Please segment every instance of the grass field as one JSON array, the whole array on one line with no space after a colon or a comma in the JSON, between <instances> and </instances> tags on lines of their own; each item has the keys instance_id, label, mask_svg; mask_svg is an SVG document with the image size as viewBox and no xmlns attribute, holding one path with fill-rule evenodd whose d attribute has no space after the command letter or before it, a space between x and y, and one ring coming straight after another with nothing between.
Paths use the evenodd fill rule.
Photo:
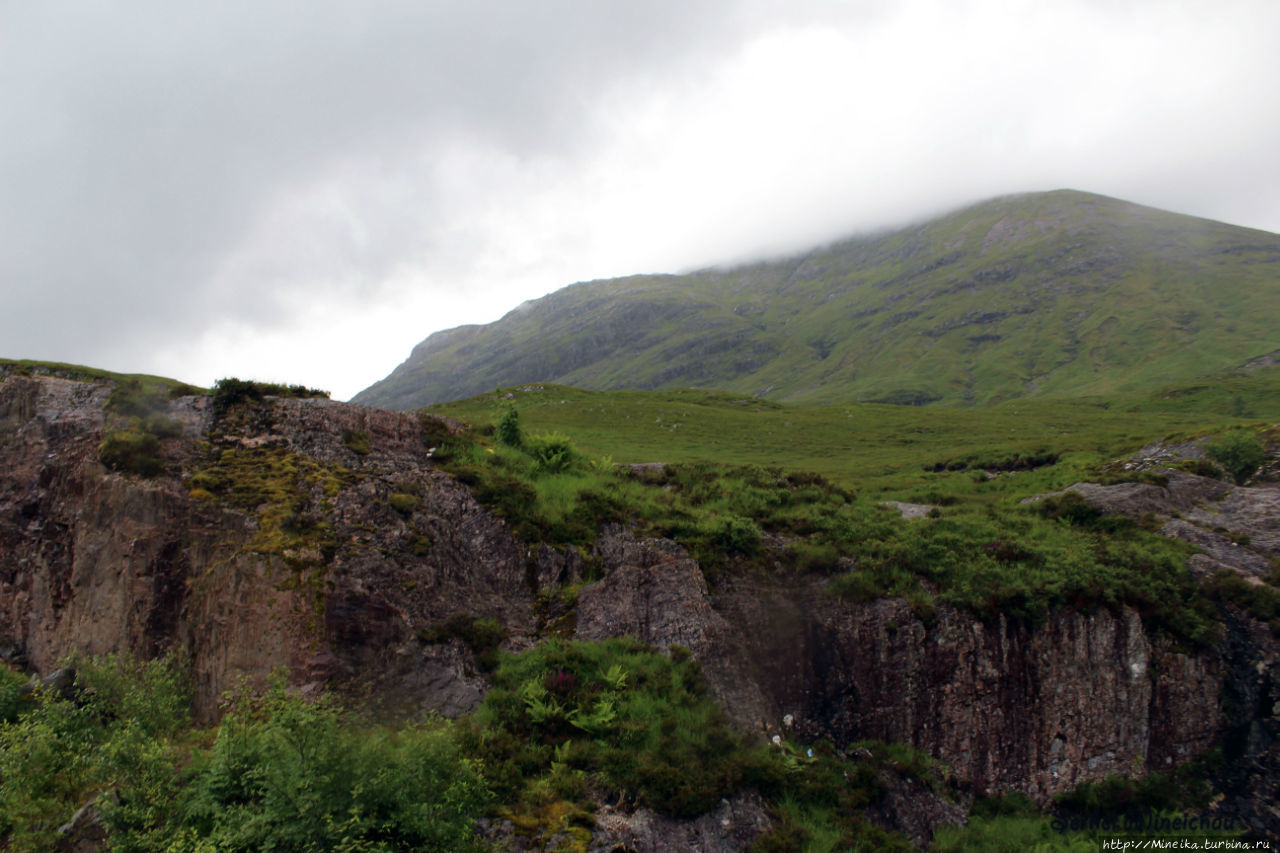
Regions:
<instances>
[{"instance_id":1,"label":"grass field","mask_svg":"<svg viewBox=\"0 0 1280 853\"><path fill-rule=\"evenodd\" d=\"M515 407L526 431L563 431L582 451L620 463L685 462L770 466L821 474L851 488L894 496L950 478L923 470L934 463L972 459L976 466L1048 449L1062 458L1045 484L1067 485L1093 465L1133 451L1152 441L1280 419L1280 373L1275 368L1147 394L1063 401L1022 401L986 409L900 406L872 404L830 405L781 404L741 395L702 390L594 392L547 384L522 385L425 409L479 426L494 424L508 407Z\"/></svg>"}]
</instances>

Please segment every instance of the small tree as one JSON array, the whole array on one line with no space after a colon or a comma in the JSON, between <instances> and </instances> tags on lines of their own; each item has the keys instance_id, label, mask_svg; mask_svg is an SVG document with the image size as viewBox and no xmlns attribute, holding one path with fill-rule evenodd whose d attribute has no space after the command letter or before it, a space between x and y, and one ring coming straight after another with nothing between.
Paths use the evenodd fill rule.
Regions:
<instances>
[{"instance_id":1,"label":"small tree","mask_svg":"<svg viewBox=\"0 0 1280 853\"><path fill-rule=\"evenodd\" d=\"M513 407L508 407L498 422L496 428L496 434L499 441L511 447L521 447L524 443L517 410Z\"/></svg>"},{"instance_id":2,"label":"small tree","mask_svg":"<svg viewBox=\"0 0 1280 853\"><path fill-rule=\"evenodd\" d=\"M1208 456L1223 467L1235 480L1237 484L1243 484L1265 461L1266 456L1264 447L1253 433L1242 431L1227 432L1204 446Z\"/></svg>"}]
</instances>

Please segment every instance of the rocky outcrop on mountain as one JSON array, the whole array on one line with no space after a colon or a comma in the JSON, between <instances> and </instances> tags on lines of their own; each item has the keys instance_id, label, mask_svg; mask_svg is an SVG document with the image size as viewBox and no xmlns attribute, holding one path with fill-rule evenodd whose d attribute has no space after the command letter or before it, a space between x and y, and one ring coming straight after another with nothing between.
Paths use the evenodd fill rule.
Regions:
<instances>
[{"instance_id":1,"label":"rocky outcrop on mountain","mask_svg":"<svg viewBox=\"0 0 1280 853\"><path fill-rule=\"evenodd\" d=\"M1110 485L1076 483L1062 490L1026 499L1030 503L1072 492L1100 513L1124 516L1137 519L1155 518L1161 534L1197 545L1204 551L1191 557L1191 570L1209 575L1221 568L1259 579L1272 571L1272 561L1280 558L1280 486L1264 482L1247 487L1170 468L1147 469L1165 480L1165 485L1142 482L1126 482Z\"/></svg>"},{"instance_id":2,"label":"rocky outcrop on mountain","mask_svg":"<svg viewBox=\"0 0 1280 853\"><path fill-rule=\"evenodd\" d=\"M1183 460L1204 458L1199 445L1189 441L1172 445L1156 444L1142 449L1124 468L1129 471L1148 472L1166 483L1134 482L1105 485L1079 482L1061 491L1028 499L1030 503L1072 492L1099 513L1124 516L1158 524L1158 533L1196 545L1200 551L1188 558L1189 569L1205 581L1234 576L1243 579L1247 589L1265 588L1265 579L1274 578L1280 554L1280 488L1267 475L1267 465L1246 487L1162 466ZM1211 666L1200 679L1201 687L1219 694L1221 715L1217 740L1226 761L1221 785L1235 793L1223 809L1262 836L1280 837L1280 728L1280 642L1274 632L1233 605L1224 607L1225 635L1219 648L1206 660ZM1187 720L1197 702L1192 693L1177 701L1168 691L1172 684L1193 685L1198 678L1187 668L1175 678L1158 680L1154 702L1171 704L1164 718ZM1171 663L1167 658L1158 664L1162 670Z\"/></svg>"}]
</instances>

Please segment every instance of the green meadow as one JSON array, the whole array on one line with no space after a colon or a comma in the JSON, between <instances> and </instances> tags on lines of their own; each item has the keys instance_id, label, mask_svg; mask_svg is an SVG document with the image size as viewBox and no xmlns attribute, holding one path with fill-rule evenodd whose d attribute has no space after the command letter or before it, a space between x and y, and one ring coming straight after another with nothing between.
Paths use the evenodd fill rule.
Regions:
<instances>
[{"instance_id":1,"label":"green meadow","mask_svg":"<svg viewBox=\"0 0 1280 853\"><path fill-rule=\"evenodd\" d=\"M897 497L923 484L947 484L955 478L924 470L936 463L966 463L968 468L999 467L1000 462L1049 450L1061 457L1044 482L1066 485L1093 466L1134 451L1152 441L1280 420L1280 370L1267 369L1248 374L1229 374L1186 385L1171 385L1150 393L1062 400L1022 400L989 408L922 407L875 404L784 404L743 395L703 390L597 392L541 383L506 388L460 401L429 406L424 411L460 419L479 428L494 425L508 408L516 408L525 431L561 431L586 453L628 464L653 462L755 465L818 473L847 486Z\"/></svg>"}]
</instances>

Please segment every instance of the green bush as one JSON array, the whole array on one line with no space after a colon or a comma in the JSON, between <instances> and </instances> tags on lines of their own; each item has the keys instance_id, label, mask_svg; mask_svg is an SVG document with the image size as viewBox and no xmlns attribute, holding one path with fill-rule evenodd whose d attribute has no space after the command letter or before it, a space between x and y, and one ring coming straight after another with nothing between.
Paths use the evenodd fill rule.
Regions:
<instances>
[{"instance_id":1,"label":"green bush","mask_svg":"<svg viewBox=\"0 0 1280 853\"><path fill-rule=\"evenodd\" d=\"M215 415L220 415L236 404L248 402L259 402L268 396L300 398L330 398L330 392L300 385L287 385L246 380L230 377L216 381L214 388L212 405Z\"/></svg>"},{"instance_id":2,"label":"green bush","mask_svg":"<svg viewBox=\"0 0 1280 853\"><path fill-rule=\"evenodd\" d=\"M496 425L495 435L500 442L508 446L518 448L523 446L524 440L520 425L518 411L513 407L507 407Z\"/></svg>"},{"instance_id":3,"label":"green bush","mask_svg":"<svg viewBox=\"0 0 1280 853\"><path fill-rule=\"evenodd\" d=\"M1237 484L1243 484L1262 465L1266 458L1265 449L1254 433L1245 431L1231 431L1205 444L1205 452L1212 459L1220 464L1233 477Z\"/></svg>"},{"instance_id":4,"label":"green bush","mask_svg":"<svg viewBox=\"0 0 1280 853\"><path fill-rule=\"evenodd\" d=\"M144 477L154 477L164 473L166 466L160 441L153 433L132 429L110 431L98 447L98 455L101 462L112 470Z\"/></svg>"},{"instance_id":5,"label":"green bush","mask_svg":"<svg viewBox=\"0 0 1280 853\"><path fill-rule=\"evenodd\" d=\"M9 723L16 721L20 710L25 704L21 699L23 685L27 683L28 679L0 663L0 724Z\"/></svg>"},{"instance_id":6,"label":"green bush","mask_svg":"<svg viewBox=\"0 0 1280 853\"><path fill-rule=\"evenodd\" d=\"M38 691L22 710L0 726L0 847L16 851L52 850L57 830L84 802L109 789L114 795L100 800L101 815L115 846L131 849L125 841L167 823L172 812L178 754L172 746L172 737L189 722L189 686L179 662L171 658L144 663L110 655L102 659L76 661L76 696L71 700L53 692Z\"/></svg>"},{"instance_id":7,"label":"green bush","mask_svg":"<svg viewBox=\"0 0 1280 853\"><path fill-rule=\"evenodd\" d=\"M1060 813L1088 816L1095 815L1118 817L1132 811L1157 812L1204 809L1208 806L1213 792L1207 780L1210 771L1220 762L1220 758L1211 753L1179 767L1169 774L1153 773L1138 780L1112 775L1096 782L1086 782L1055 797L1055 805Z\"/></svg>"},{"instance_id":8,"label":"green bush","mask_svg":"<svg viewBox=\"0 0 1280 853\"><path fill-rule=\"evenodd\" d=\"M1096 853L1100 848L1100 839L1081 833L1061 833L1054 828L1050 818L1043 816L998 815L991 817L974 817L964 827L942 827L937 831L930 849L939 853L1007 853L1011 851L1036 851L1040 853Z\"/></svg>"},{"instance_id":9,"label":"green bush","mask_svg":"<svg viewBox=\"0 0 1280 853\"><path fill-rule=\"evenodd\" d=\"M731 516L721 520L715 527L712 534L712 540L716 546L732 554L753 555L759 552L762 536L759 528L751 519L735 516Z\"/></svg>"},{"instance_id":10,"label":"green bush","mask_svg":"<svg viewBox=\"0 0 1280 853\"><path fill-rule=\"evenodd\" d=\"M1223 570L1216 573L1208 587L1209 594L1220 601L1231 602L1255 618L1267 624L1276 636L1280 638L1280 590L1266 584L1252 584L1235 572Z\"/></svg>"},{"instance_id":11,"label":"green bush","mask_svg":"<svg viewBox=\"0 0 1280 853\"><path fill-rule=\"evenodd\" d=\"M177 812L182 836L210 850L256 851L260 850L429 851L480 851L486 849L474 834L474 823L490 797L474 763L461 755L443 725L412 726L395 733L356 724L329 700L310 701L286 690L280 680L264 695L236 694L208 755L190 770L190 781Z\"/></svg>"},{"instance_id":12,"label":"green bush","mask_svg":"<svg viewBox=\"0 0 1280 853\"><path fill-rule=\"evenodd\" d=\"M535 469L538 473L551 474L564 472L576 464L578 455L568 437L561 433L552 432L543 434L536 434L524 440L524 447L534 461Z\"/></svg>"},{"instance_id":13,"label":"green bush","mask_svg":"<svg viewBox=\"0 0 1280 853\"><path fill-rule=\"evenodd\" d=\"M418 507L420 503L420 498L413 494L401 493L392 493L388 498L388 505L402 516L406 517L412 514Z\"/></svg>"},{"instance_id":14,"label":"green bush","mask_svg":"<svg viewBox=\"0 0 1280 853\"><path fill-rule=\"evenodd\" d=\"M673 816L700 815L740 787L760 778L769 762L760 747L754 747L735 731L707 694L700 670L691 660L675 661L631 640L617 639L596 643L551 640L520 656L501 655L490 693L470 723L465 744L484 758L485 766L498 788L527 803L541 796L549 775L567 770L579 771L598 785Z\"/></svg>"},{"instance_id":15,"label":"green bush","mask_svg":"<svg viewBox=\"0 0 1280 853\"><path fill-rule=\"evenodd\" d=\"M368 455L371 451L370 438L367 432L361 430L351 429L344 429L342 435L342 443L347 449L360 456Z\"/></svg>"},{"instance_id":16,"label":"green bush","mask_svg":"<svg viewBox=\"0 0 1280 853\"><path fill-rule=\"evenodd\" d=\"M455 638L462 640L476 656L479 668L485 671L490 671L498 665L497 648L508 635L506 627L495 620L481 617L475 617L465 612L457 612L442 623L418 630L418 640L428 644L443 643Z\"/></svg>"},{"instance_id":17,"label":"green bush","mask_svg":"<svg viewBox=\"0 0 1280 853\"><path fill-rule=\"evenodd\" d=\"M1223 471L1207 459L1187 459L1185 460L1180 460L1173 465L1176 469L1200 476L1216 479L1220 479Z\"/></svg>"},{"instance_id":18,"label":"green bush","mask_svg":"<svg viewBox=\"0 0 1280 853\"><path fill-rule=\"evenodd\" d=\"M163 387L158 385L145 386L138 378L128 378L117 381L104 407L107 411L127 417L143 418L161 412L167 408L169 398Z\"/></svg>"},{"instance_id":19,"label":"green bush","mask_svg":"<svg viewBox=\"0 0 1280 853\"><path fill-rule=\"evenodd\" d=\"M182 435L182 425L177 421L166 416L158 414L154 414L138 420L138 427L141 431L148 432L160 438L175 438Z\"/></svg>"},{"instance_id":20,"label":"green bush","mask_svg":"<svg viewBox=\"0 0 1280 853\"><path fill-rule=\"evenodd\" d=\"M43 851L57 848L57 831L81 805L96 798L109 849L120 851L205 850L210 851L311 850L358 851L478 851L486 849L475 837L474 826L490 796L473 763L461 755L445 724L414 725L395 732L358 724L330 701L311 702L287 690L279 679L260 697L243 689L230 696L229 710L206 753L190 736L189 687L181 664L172 658L145 663L110 657L79 662L74 699L39 690L23 709L0 721L0 850ZM2 702L15 678L6 676L0 690Z\"/></svg>"}]
</instances>

